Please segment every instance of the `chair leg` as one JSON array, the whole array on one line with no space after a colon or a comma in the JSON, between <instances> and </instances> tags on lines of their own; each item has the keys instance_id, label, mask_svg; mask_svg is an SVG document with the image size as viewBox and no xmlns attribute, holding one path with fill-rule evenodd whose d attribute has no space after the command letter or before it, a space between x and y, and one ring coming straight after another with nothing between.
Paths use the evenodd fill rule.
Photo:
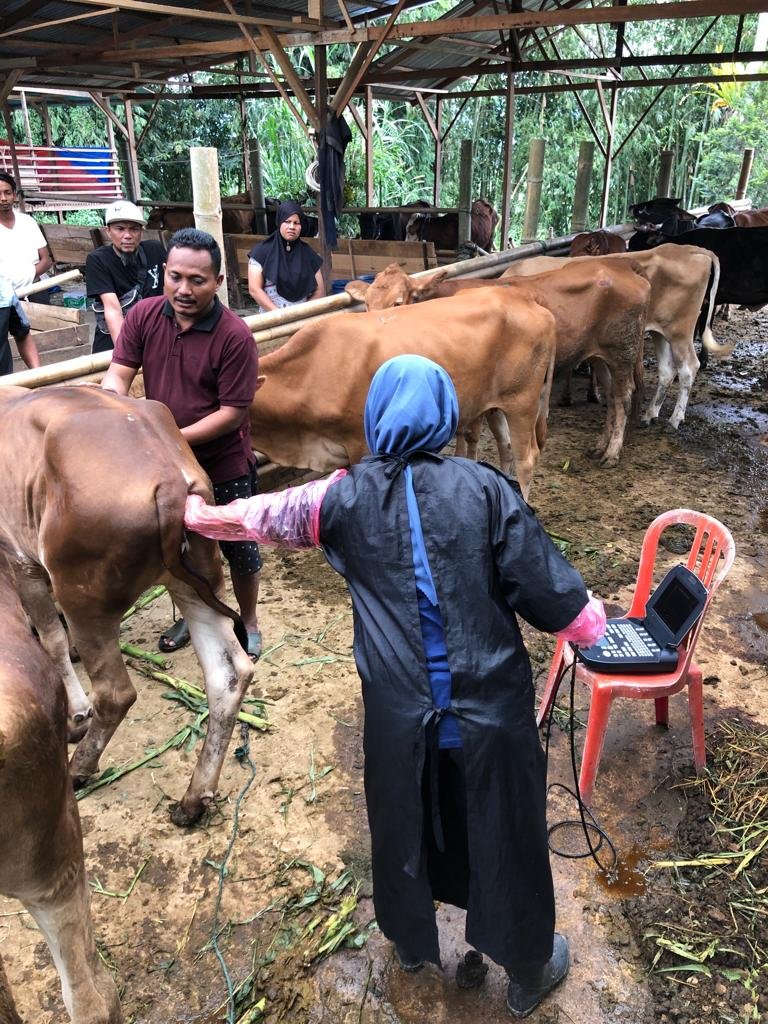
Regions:
<instances>
[{"instance_id":1,"label":"chair leg","mask_svg":"<svg viewBox=\"0 0 768 1024\"><path fill-rule=\"evenodd\" d=\"M537 716L537 728L546 720L556 695L555 686L559 672L565 660L569 665L572 659L571 648L563 641L558 639L550 666L548 675Z\"/></svg>"},{"instance_id":2,"label":"chair leg","mask_svg":"<svg viewBox=\"0 0 768 1024\"><path fill-rule=\"evenodd\" d=\"M593 791L612 702L612 691L607 688L602 690L598 687L593 687L587 725L585 741L579 778L579 788L582 800L587 806L592 804Z\"/></svg>"},{"instance_id":3,"label":"chair leg","mask_svg":"<svg viewBox=\"0 0 768 1024\"><path fill-rule=\"evenodd\" d=\"M656 724L663 726L668 727L669 723L668 704L669 704L668 697L655 698L655 708Z\"/></svg>"},{"instance_id":4,"label":"chair leg","mask_svg":"<svg viewBox=\"0 0 768 1024\"><path fill-rule=\"evenodd\" d=\"M706 752L703 713L703 697L702 672L698 667L692 664L689 669L687 678L688 684L688 694L689 710L691 721L694 764L697 773L701 773L706 764Z\"/></svg>"}]
</instances>

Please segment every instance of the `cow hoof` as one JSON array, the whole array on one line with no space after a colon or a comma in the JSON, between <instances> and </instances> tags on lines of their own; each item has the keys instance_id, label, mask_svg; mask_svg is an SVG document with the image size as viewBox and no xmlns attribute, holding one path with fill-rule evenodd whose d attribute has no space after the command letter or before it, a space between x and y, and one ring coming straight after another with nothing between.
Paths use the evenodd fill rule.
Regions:
<instances>
[{"instance_id":1,"label":"cow hoof","mask_svg":"<svg viewBox=\"0 0 768 1024\"><path fill-rule=\"evenodd\" d=\"M607 468L605 469L613 468L618 465L619 461L619 456L605 456L600 459L600 464L601 468Z\"/></svg>"},{"instance_id":2,"label":"cow hoof","mask_svg":"<svg viewBox=\"0 0 768 1024\"><path fill-rule=\"evenodd\" d=\"M192 808L184 805L183 801L172 803L169 809L171 822L178 827L183 828L188 828L195 825L202 817L206 809L205 804L201 801Z\"/></svg>"},{"instance_id":3,"label":"cow hoof","mask_svg":"<svg viewBox=\"0 0 768 1024\"><path fill-rule=\"evenodd\" d=\"M83 788L91 782L98 773L98 770L90 773L76 772L71 774L71 780L73 788L76 791Z\"/></svg>"},{"instance_id":4,"label":"cow hoof","mask_svg":"<svg viewBox=\"0 0 768 1024\"><path fill-rule=\"evenodd\" d=\"M588 457L593 460L598 461L602 461L605 454L605 448L593 448L587 452Z\"/></svg>"},{"instance_id":5,"label":"cow hoof","mask_svg":"<svg viewBox=\"0 0 768 1024\"><path fill-rule=\"evenodd\" d=\"M90 707L87 713L77 714L68 718L67 722L68 728L68 743L73 744L79 743L87 733L94 713Z\"/></svg>"}]
</instances>

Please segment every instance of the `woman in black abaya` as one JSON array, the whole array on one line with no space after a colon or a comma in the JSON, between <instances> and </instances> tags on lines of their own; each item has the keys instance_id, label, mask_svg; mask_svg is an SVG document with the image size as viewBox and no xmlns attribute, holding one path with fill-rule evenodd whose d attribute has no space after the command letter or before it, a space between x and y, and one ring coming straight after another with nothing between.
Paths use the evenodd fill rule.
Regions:
<instances>
[{"instance_id":1,"label":"woman in black abaya","mask_svg":"<svg viewBox=\"0 0 768 1024\"><path fill-rule=\"evenodd\" d=\"M264 241L255 246L249 253L248 286L250 295L259 305L261 313L321 297L325 294L324 284L321 270L322 258L300 238L302 226L300 205L292 200L279 204L276 230Z\"/></svg>"}]
</instances>

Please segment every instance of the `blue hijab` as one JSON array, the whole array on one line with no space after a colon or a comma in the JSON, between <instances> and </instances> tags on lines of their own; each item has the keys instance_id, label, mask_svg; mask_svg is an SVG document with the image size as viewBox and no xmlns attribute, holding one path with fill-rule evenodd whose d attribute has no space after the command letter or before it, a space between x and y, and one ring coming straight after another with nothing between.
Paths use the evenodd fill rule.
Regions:
<instances>
[{"instance_id":1,"label":"blue hijab","mask_svg":"<svg viewBox=\"0 0 768 1024\"><path fill-rule=\"evenodd\" d=\"M372 380L365 405L364 424L366 442L373 455L390 455L406 459L416 451L439 452L454 436L458 422L458 401L452 380L443 368L429 359L416 355L401 355L388 360L378 370ZM417 583L432 603L437 607L438 601L426 551L411 467L405 464L406 496Z\"/></svg>"}]
</instances>

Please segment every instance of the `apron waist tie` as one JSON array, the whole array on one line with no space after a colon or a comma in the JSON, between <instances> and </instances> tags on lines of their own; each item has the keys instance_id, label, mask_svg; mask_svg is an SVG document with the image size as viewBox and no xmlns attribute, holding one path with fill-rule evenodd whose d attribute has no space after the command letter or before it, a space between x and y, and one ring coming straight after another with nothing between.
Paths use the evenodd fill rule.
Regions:
<instances>
[{"instance_id":1,"label":"apron waist tie","mask_svg":"<svg viewBox=\"0 0 768 1024\"><path fill-rule=\"evenodd\" d=\"M439 724L448 713L461 717L461 713L453 704L443 707L433 707L427 710L422 717L416 744L415 756L417 775L420 784L422 779L427 749L430 755L429 783L431 811L431 827L436 846L440 853L445 853L445 842L440 809L439 776ZM421 814L416 832L414 847L405 865L405 870L413 879L418 876L422 852L423 828L423 816Z\"/></svg>"}]
</instances>

